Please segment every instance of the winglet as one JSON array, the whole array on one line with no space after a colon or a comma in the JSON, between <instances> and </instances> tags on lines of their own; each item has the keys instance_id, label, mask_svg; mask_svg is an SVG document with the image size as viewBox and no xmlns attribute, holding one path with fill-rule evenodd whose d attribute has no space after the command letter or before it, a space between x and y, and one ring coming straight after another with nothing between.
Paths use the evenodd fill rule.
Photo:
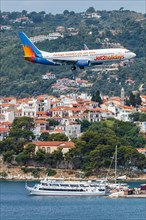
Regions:
<instances>
[{"instance_id":1,"label":"winglet","mask_svg":"<svg viewBox=\"0 0 146 220\"><path fill-rule=\"evenodd\" d=\"M19 32L19 36L22 43L22 45L24 52L24 56L27 57L42 57L42 55L40 51L32 42L23 32Z\"/></svg>"}]
</instances>

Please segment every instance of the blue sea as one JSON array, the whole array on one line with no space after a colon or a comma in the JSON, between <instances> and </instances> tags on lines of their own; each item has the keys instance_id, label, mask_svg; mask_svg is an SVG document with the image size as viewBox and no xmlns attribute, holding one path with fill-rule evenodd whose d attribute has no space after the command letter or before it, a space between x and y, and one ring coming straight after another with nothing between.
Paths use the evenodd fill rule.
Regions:
<instances>
[{"instance_id":1,"label":"blue sea","mask_svg":"<svg viewBox=\"0 0 146 220\"><path fill-rule=\"evenodd\" d=\"M97 197L99 196L91 197L90 196L84 197L61 197L33 196L29 196L25 188L25 183L17 181L0 181L0 220L146 220L146 199L126 199L124 198L114 199L103 197ZM137 186L141 183L129 183L132 187ZM34 181L29 183L30 186L34 185Z\"/></svg>"}]
</instances>

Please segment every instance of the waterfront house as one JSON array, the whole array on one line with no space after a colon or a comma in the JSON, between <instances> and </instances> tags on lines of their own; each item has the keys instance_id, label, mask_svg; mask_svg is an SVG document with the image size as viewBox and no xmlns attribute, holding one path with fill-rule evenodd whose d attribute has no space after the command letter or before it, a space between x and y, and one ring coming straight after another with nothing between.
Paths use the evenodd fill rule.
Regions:
<instances>
[{"instance_id":1,"label":"waterfront house","mask_svg":"<svg viewBox=\"0 0 146 220\"><path fill-rule=\"evenodd\" d=\"M55 151L55 150L62 149L63 154L67 153L67 152L75 146L73 142L69 142L57 141L36 141L38 142L34 142L32 143L36 146L35 149L35 153L39 150L41 149L42 150L46 152L47 153L51 153Z\"/></svg>"}]
</instances>

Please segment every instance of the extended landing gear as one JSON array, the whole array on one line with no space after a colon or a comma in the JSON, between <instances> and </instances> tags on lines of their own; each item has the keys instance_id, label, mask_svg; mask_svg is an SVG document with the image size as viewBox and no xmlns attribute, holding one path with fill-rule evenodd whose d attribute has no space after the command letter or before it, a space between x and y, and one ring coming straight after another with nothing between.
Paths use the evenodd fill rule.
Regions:
<instances>
[{"instance_id":1,"label":"extended landing gear","mask_svg":"<svg viewBox=\"0 0 146 220\"><path fill-rule=\"evenodd\" d=\"M80 69L84 69L84 66L81 66Z\"/></svg>"},{"instance_id":2,"label":"extended landing gear","mask_svg":"<svg viewBox=\"0 0 146 220\"><path fill-rule=\"evenodd\" d=\"M72 71L76 70L76 66L72 66L71 69Z\"/></svg>"}]
</instances>

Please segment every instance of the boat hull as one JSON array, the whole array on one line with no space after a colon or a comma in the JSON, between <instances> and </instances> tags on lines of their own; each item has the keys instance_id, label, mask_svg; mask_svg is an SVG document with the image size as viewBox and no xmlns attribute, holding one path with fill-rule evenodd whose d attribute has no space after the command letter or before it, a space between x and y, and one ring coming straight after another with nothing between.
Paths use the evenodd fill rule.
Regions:
<instances>
[{"instance_id":1,"label":"boat hull","mask_svg":"<svg viewBox=\"0 0 146 220\"><path fill-rule=\"evenodd\" d=\"M48 190L50 191L45 190L41 190L30 188L32 187L29 187L25 188L29 191L29 195L38 196L104 196L106 195L105 191L96 191L98 190L92 191L85 191L81 192L77 191L78 192L72 191L58 191L52 190L54 191Z\"/></svg>"}]
</instances>

